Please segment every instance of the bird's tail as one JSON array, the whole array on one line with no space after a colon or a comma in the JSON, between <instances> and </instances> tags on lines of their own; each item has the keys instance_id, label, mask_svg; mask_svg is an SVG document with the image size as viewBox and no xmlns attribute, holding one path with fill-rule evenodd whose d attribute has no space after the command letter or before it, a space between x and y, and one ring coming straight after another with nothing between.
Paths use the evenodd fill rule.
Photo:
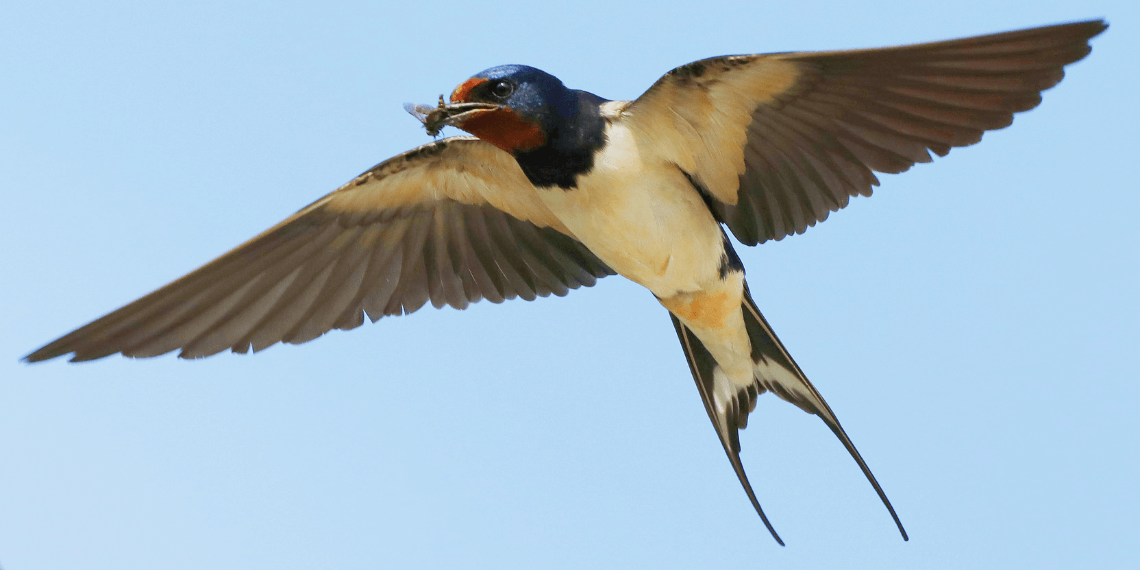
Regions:
<instances>
[{"instance_id":1,"label":"bird's tail","mask_svg":"<svg viewBox=\"0 0 1140 570\"><path fill-rule=\"evenodd\" d=\"M671 313L672 320L707 412L716 430L727 455L744 489L763 522L778 543L784 544L766 517L749 483L739 456L740 447L738 431L746 426L747 418L760 394L769 391L808 412L819 416L838 438L857 463L890 513L905 541L907 534L886 495L826 402L792 358L756 306L745 283L741 308L751 347L751 354L754 365L754 382L745 388L738 388L730 383L711 354L691 330Z\"/></svg>"}]
</instances>

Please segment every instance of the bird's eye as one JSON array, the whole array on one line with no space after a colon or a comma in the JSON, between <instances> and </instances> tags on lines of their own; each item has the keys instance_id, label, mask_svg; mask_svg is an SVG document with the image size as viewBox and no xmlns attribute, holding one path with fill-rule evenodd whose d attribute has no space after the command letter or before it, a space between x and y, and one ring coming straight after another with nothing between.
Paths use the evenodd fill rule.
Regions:
<instances>
[{"instance_id":1,"label":"bird's eye","mask_svg":"<svg viewBox=\"0 0 1140 570\"><path fill-rule=\"evenodd\" d=\"M511 95L515 88L514 84L505 80L500 80L493 85L491 91L495 98L504 99Z\"/></svg>"}]
</instances>

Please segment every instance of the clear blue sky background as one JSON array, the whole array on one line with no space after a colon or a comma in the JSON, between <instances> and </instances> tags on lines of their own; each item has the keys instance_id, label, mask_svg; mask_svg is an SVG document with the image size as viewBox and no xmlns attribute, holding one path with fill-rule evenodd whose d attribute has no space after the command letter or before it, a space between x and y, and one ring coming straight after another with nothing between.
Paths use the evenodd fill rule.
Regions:
<instances>
[{"instance_id":1,"label":"clear blue sky background","mask_svg":"<svg viewBox=\"0 0 1140 570\"><path fill-rule=\"evenodd\" d=\"M389 3L246 3L24 2L7 5L0 23L0 288L0 564L5 570L271 568L1133 568L1140 564L1140 482L1137 358L1140 342L1140 199L1135 176L1140 5L1133 1L816 2L605 2ZM913 539L905 544L857 468L821 421L767 395L742 434L744 464L787 548L774 544L746 500L708 422L666 313L647 292L618 277L563 297L420 313L249 356L221 355L203 361L107 359L83 365L18 363L32 349L197 267L387 157L430 140L400 104L432 101L477 71L502 63L529 63L607 98L635 98L667 69L699 58L732 53L867 47L941 39L1106 16L1113 26L1038 108L976 145L897 177L806 234L741 252L758 304L832 406L888 492Z\"/></svg>"}]
</instances>

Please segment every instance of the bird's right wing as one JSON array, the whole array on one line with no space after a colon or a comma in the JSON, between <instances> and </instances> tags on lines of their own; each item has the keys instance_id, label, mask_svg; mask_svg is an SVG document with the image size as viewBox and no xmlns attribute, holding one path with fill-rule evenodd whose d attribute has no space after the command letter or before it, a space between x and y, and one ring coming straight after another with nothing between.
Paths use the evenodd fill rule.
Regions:
<instances>
[{"instance_id":1,"label":"bird's right wing","mask_svg":"<svg viewBox=\"0 0 1140 570\"><path fill-rule=\"evenodd\" d=\"M424 145L382 163L251 240L193 272L31 353L25 359L31 363L74 353L73 361L92 360L119 352L130 357L150 357L181 349L180 358L204 357L228 349L238 352L258 351L278 342L304 343L334 328L350 329L361 325L366 314L373 322L383 316L411 313L428 302L460 308L484 298L496 303L516 297L532 300L537 296L565 295L569 289L593 285L596 279L613 273L548 212L512 156L476 138L454 137Z\"/></svg>"},{"instance_id":2,"label":"bird's right wing","mask_svg":"<svg viewBox=\"0 0 1140 570\"><path fill-rule=\"evenodd\" d=\"M1062 80L1065 66L1089 54L1089 40L1108 26L1097 20L931 43L878 49L727 56L698 61L673 69L622 111L623 120L665 160L678 165L704 193L714 212L743 244L750 245L803 232L847 204L852 196L869 194L878 181L874 172L897 173L931 159L929 151L944 157L952 148L978 143L984 132L1009 126L1015 113L1032 109L1041 101L1040 92Z\"/></svg>"}]
</instances>

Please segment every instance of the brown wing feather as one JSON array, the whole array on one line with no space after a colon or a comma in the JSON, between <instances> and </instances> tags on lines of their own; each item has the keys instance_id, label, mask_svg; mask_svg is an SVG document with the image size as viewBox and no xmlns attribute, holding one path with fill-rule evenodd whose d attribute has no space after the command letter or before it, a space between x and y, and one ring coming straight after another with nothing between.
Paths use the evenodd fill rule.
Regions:
<instances>
[{"instance_id":1,"label":"brown wing feather","mask_svg":"<svg viewBox=\"0 0 1140 570\"><path fill-rule=\"evenodd\" d=\"M566 294L569 289L593 285L597 278L614 273L565 230L542 204L510 155L473 138L451 138L420 147L377 166L265 232L188 275L41 348L26 357L31 363L73 353L73 361L91 360L119 352L132 357L156 356L181 348L181 358L203 357L228 349L238 352L258 351L278 342L303 343L334 328L351 329L370 319L413 312L429 301L436 307L448 305L461 309L483 297L497 303L507 299Z\"/></svg>"},{"instance_id":2,"label":"brown wing feather","mask_svg":"<svg viewBox=\"0 0 1140 570\"><path fill-rule=\"evenodd\" d=\"M1061 81L1065 67L1090 53L1088 41L1108 26L1099 20L932 43L881 49L719 57L688 64L670 72L625 110L631 123L670 160L677 163L710 193L715 211L741 242L749 245L802 232L846 205L852 196L869 194L878 181L873 172L897 173L930 159L929 150L943 157L953 148L978 142L985 131L1009 126L1015 113L1031 109L1041 102L1040 93Z\"/></svg>"}]
</instances>

